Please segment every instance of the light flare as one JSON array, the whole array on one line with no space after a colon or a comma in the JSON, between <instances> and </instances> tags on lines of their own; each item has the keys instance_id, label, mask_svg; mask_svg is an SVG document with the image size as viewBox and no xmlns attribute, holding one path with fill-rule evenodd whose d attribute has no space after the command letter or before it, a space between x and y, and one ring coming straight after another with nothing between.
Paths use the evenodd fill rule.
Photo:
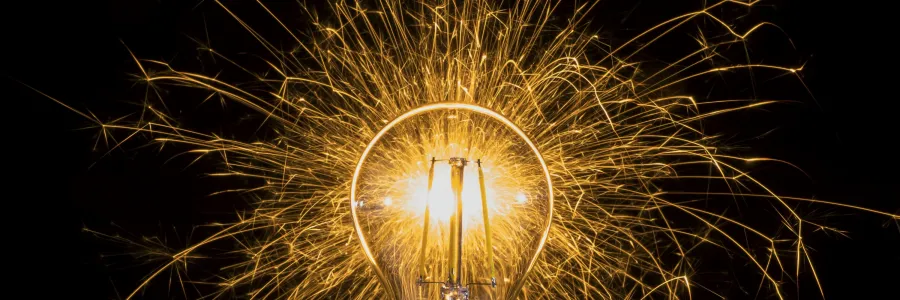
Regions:
<instances>
[{"instance_id":1,"label":"light flare","mask_svg":"<svg viewBox=\"0 0 900 300\"><path fill-rule=\"evenodd\" d=\"M450 182L450 164L436 164L432 193L430 198L432 219L433 223L449 221L451 216L455 209ZM464 172L464 186L462 194L464 204L463 213L465 219L464 224L465 228L483 223L482 218L482 211L477 169L468 167ZM421 220L424 216L426 201L428 199L427 174L419 174L408 180L408 186L403 199L407 199L404 209L416 219ZM490 175L489 171L485 170L485 180L489 215L502 214L507 214L513 209L510 194L515 187L509 187L495 182L496 177Z\"/></svg>"}]
</instances>

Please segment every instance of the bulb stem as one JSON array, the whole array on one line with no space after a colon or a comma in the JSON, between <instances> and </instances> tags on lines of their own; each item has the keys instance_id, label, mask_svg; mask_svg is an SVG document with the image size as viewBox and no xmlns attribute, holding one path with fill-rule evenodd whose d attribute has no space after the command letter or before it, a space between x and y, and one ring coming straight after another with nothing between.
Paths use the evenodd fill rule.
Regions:
<instances>
[{"instance_id":1,"label":"bulb stem","mask_svg":"<svg viewBox=\"0 0 900 300\"><path fill-rule=\"evenodd\" d=\"M455 281L457 286L461 286L462 260L462 255L463 237L462 233L463 229L463 201L462 196L464 169L467 161L463 158L451 159L451 186L453 191L456 204L456 211L454 215L455 227L453 232L456 236L454 252L451 252L451 255L455 254L454 261L455 267L454 271L456 276Z\"/></svg>"},{"instance_id":2,"label":"bulb stem","mask_svg":"<svg viewBox=\"0 0 900 300\"><path fill-rule=\"evenodd\" d=\"M490 271L490 276L493 282L495 282L495 273L492 244L492 233L490 224L489 215L483 169L481 160L480 159L476 161L478 170L479 181L483 215L483 219L485 231L485 239L488 263Z\"/></svg>"},{"instance_id":3,"label":"bulb stem","mask_svg":"<svg viewBox=\"0 0 900 300\"><path fill-rule=\"evenodd\" d=\"M423 281L426 277L427 268L426 270L425 260L427 249L427 245L430 222L430 201L433 184L434 174L434 168L436 160L433 156L432 158L429 170L427 192L425 202L424 223L423 228L422 241L420 249L420 255L418 264L420 267L420 277Z\"/></svg>"}]
</instances>

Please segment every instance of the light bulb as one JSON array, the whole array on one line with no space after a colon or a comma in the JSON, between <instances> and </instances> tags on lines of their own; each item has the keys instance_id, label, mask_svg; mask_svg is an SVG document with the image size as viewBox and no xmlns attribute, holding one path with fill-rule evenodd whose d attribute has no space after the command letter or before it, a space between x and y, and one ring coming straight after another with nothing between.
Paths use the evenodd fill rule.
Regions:
<instances>
[{"instance_id":1,"label":"light bulb","mask_svg":"<svg viewBox=\"0 0 900 300\"><path fill-rule=\"evenodd\" d=\"M413 109L390 122L369 142L357 164L351 186L351 209L355 228L363 250L386 295L393 299L514 299L522 289L529 271L535 263L546 241L552 216L553 190L548 168L535 144L513 122L496 112L476 105L457 103L436 103Z\"/></svg>"}]
</instances>

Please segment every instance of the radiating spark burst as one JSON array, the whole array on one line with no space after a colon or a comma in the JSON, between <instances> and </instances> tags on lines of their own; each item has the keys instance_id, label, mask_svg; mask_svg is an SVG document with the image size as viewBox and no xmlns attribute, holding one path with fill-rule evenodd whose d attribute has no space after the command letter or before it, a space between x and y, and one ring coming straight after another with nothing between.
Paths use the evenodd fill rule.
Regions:
<instances>
[{"instance_id":1,"label":"radiating spark burst","mask_svg":"<svg viewBox=\"0 0 900 300\"><path fill-rule=\"evenodd\" d=\"M597 298L607 299L688 298L701 294L723 296L704 284L694 252L699 247L717 248L747 262L747 272L759 275L758 294L781 297L799 276L810 276L820 284L802 236L814 230L831 229L806 220L791 208L798 201L851 207L897 220L897 215L823 201L779 196L738 167L746 162L773 160L731 156L718 149L715 137L705 135L699 124L704 118L774 103L769 101L700 100L673 92L671 88L689 80L722 73L769 69L792 76L801 68L748 63L709 67L719 48L741 44L753 32L767 23L739 30L716 16L714 8L728 6L750 7L757 3L726 0L707 5L703 10L675 17L649 29L622 45L611 49L597 37L581 31L594 2L576 8L561 25L550 22L557 13L556 1L518 1L503 9L487 0L410 2L383 0L368 5L338 1L330 5L330 27L313 14L314 34L301 35L286 26L265 4L259 3L297 41L297 52L280 51L224 4L219 4L267 49L269 69L257 78L267 89L246 90L208 74L180 71L163 62L136 59L142 78L154 92L164 84L196 88L246 106L266 116L264 125L278 132L278 137L262 142L243 142L178 127L162 108L148 104L138 120L101 123L93 115L81 114L101 125L103 138L114 138L114 148L136 137L150 135L157 143L182 144L196 155L222 154L227 170L215 176L239 176L265 179L265 185L251 190L261 196L256 208L237 221L180 251L161 250L165 261L126 297L137 297L147 286L168 274L186 296L192 285L213 284L219 287L209 298L277 298L300 299L335 298L373 299L383 292L356 239L348 205L351 177L361 151L386 122L411 109L431 102L473 103L501 113L526 131L542 152L553 177L556 211L545 250L523 287L523 297L556 299ZM701 19L718 25L726 35L715 40L702 39L698 48L667 67L646 75L639 72L631 58L671 31ZM190 280L189 265L208 245L233 239L245 261L221 270L218 280L201 283ZM730 202L737 198L775 210L770 221L784 226L780 232L764 232L724 211L707 207L710 202ZM692 181L706 182L709 187L699 192L663 188ZM402 163L414 165L426 157L410 157Z\"/></svg>"}]
</instances>

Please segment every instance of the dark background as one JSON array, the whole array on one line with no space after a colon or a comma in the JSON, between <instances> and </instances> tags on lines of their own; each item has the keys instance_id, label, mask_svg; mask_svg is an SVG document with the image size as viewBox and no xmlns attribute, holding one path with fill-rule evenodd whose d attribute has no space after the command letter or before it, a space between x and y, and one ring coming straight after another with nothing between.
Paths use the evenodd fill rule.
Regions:
<instances>
[{"instance_id":1,"label":"dark background","mask_svg":"<svg viewBox=\"0 0 900 300\"><path fill-rule=\"evenodd\" d=\"M217 166L213 158L186 168L188 160L169 160L179 149L138 148L142 141L103 157L108 148L101 145L94 150L97 130L76 130L92 125L83 118L16 82L23 82L81 111L90 110L105 122L136 111L145 90L132 75L139 73L123 43L141 58L175 62L181 69L216 72L198 62L197 44L187 37L205 39L207 30L213 47L228 54L258 51L254 40L213 2L134 0L130 1L34 1L28 4L3 4L2 65L4 88L2 109L7 136L3 140L6 171L5 205L4 250L9 265L4 268L14 279L12 290L20 289L38 298L68 298L99 299L123 297L156 263L141 265L143 258L119 260L101 255L116 254L117 247L82 231L84 227L132 237L160 236L176 249L187 240L194 225L233 220L235 211L247 206L248 199L235 195L208 197L210 192L253 183L203 177ZM761 178L782 194L848 203L900 214L900 195L897 191L896 109L896 38L889 9L850 2L806 1L770 1L756 14L779 25L784 34L772 30L752 39L755 55L790 65L806 64L803 77L816 99L811 98L799 84L768 88L798 102L707 124L712 130L736 133L731 138L748 148L741 151L792 161L810 176L783 168L771 171ZM900 236L896 223L868 214L819 206L823 213L833 214L827 224L849 231L849 238L816 234L807 240L827 295L832 299L894 298L900 293ZM620 39L634 35L640 29L683 12L664 1L604 1L590 28ZM258 124L250 114L234 106L200 105L190 102L172 104L180 123L188 128L242 139L255 135L242 124ZM229 5L259 31L276 41L276 47L291 48L291 42L278 36L282 31L253 5L236 3ZM304 26L300 12L285 12L291 26ZM792 40L797 50L782 51L785 39ZM815 298L816 292L804 289L799 298ZM768 43L781 45L773 51L759 45ZM797 209L808 212L812 208L801 204ZM242 12L243 7L253 7L254 12ZM754 289L757 282L741 283ZM285 9L297 9L291 2ZM745 140L740 134L757 138Z\"/></svg>"}]
</instances>

